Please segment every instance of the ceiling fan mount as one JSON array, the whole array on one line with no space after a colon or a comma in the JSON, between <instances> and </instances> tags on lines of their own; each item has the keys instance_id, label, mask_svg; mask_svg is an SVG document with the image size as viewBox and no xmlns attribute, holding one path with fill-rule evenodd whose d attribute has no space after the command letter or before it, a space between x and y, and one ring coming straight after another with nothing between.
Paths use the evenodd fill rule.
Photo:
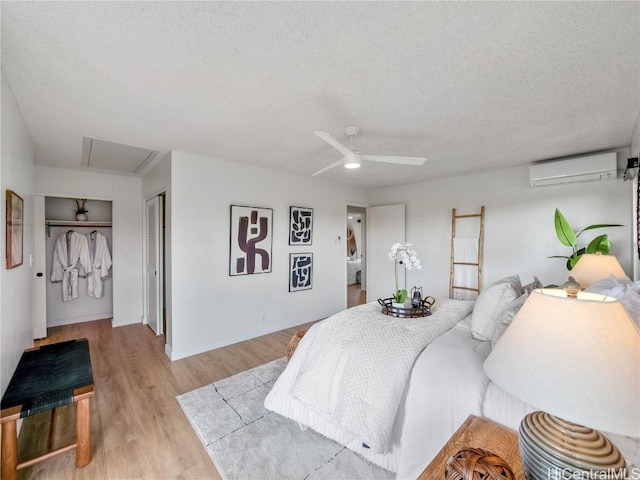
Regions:
<instances>
[{"instance_id":1,"label":"ceiling fan mount","mask_svg":"<svg viewBox=\"0 0 640 480\"><path fill-rule=\"evenodd\" d=\"M405 165L422 166L427 159L423 157L392 156L382 155L361 155L355 148L355 138L360 130L357 126L349 126L345 128L345 134L350 138L351 148L345 146L327 133L322 131L313 132L320 138L332 146L342 154L343 158L324 168L311 175L314 176L318 175L341 164L346 168L353 169L360 167L363 160Z\"/></svg>"}]
</instances>

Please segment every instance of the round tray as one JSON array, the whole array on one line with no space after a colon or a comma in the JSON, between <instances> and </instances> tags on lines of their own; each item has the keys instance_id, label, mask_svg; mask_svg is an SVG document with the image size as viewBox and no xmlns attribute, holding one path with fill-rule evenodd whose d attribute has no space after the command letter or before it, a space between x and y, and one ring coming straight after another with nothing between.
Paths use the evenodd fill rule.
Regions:
<instances>
[{"instance_id":1,"label":"round tray","mask_svg":"<svg viewBox=\"0 0 640 480\"><path fill-rule=\"evenodd\" d=\"M414 318L425 317L431 315L431 307L436 300L432 297L428 296L421 300L420 306L416 308L412 307L399 307L393 306L394 297L383 299L378 299L378 303L381 305L383 314L399 318Z\"/></svg>"}]
</instances>

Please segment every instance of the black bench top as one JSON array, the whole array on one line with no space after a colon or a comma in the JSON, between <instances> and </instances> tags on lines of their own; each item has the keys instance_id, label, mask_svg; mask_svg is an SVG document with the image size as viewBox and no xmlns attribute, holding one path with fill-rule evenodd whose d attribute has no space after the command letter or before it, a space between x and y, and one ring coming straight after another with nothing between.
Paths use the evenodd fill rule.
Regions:
<instances>
[{"instance_id":1,"label":"black bench top","mask_svg":"<svg viewBox=\"0 0 640 480\"><path fill-rule=\"evenodd\" d=\"M0 404L2 410L21 405L20 418L25 417L50 410L73 402L75 389L93 385L93 378L89 350L89 343L87 339L80 339L42 346L36 349L24 351Z\"/></svg>"}]
</instances>

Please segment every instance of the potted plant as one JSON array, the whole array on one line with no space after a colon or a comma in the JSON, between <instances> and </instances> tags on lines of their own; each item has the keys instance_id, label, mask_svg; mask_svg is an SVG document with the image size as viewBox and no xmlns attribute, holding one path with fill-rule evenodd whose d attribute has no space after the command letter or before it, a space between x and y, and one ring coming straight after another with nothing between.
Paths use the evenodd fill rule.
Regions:
<instances>
[{"instance_id":1,"label":"potted plant","mask_svg":"<svg viewBox=\"0 0 640 480\"><path fill-rule=\"evenodd\" d=\"M621 227L621 224L596 224L590 225L575 233L567 220L561 212L556 207L554 219L556 235L562 244L572 248L572 254L569 256L551 256L547 258L565 258L567 269L572 271L572 269L584 253L593 254L599 253L605 255L610 252L610 240L607 234L600 235L591 240L586 247L578 248L578 241L581 234L588 230L610 227Z\"/></svg>"},{"instance_id":2,"label":"potted plant","mask_svg":"<svg viewBox=\"0 0 640 480\"><path fill-rule=\"evenodd\" d=\"M76 216L76 220L81 221L85 221L87 220L87 216L88 210L86 210L85 205L87 201L87 199L75 199L76 207L75 212Z\"/></svg>"},{"instance_id":3,"label":"potted plant","mask_svg":"<svg viewBox=\"0 0 640 480\"><path fill-rule=\"evenodd\" d=\"M396 243L392 245L389 254L388 252L389 259L393 261L394 265L395 289L393 307L405 307L408 297L408 293L406 289L398 289L398 265L402 265L408 270L418 270L422 269L421 261L417 256L417 252L409 248L414 244L403 242L405 243Z\"/></svg>"}]
</instances>

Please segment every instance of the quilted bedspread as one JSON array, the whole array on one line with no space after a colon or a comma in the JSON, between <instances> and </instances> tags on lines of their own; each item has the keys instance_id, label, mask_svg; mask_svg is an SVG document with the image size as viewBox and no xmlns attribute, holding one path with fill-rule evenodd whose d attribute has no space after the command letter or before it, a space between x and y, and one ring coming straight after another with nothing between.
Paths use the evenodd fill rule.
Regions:
<instances>
[{"instance_id":1,"label":"quilted bedspread","mask_svg":"<svg viewBox=\"0 0 640 480\"><path fill-rule=\"evenodd\" d=\"M452 327L472 311L473 301L453 301L440 298L433 307L433 314L429 317L413 319L395 318L382 314L378 303L371 303L352 308L339 313L314 326L312 342L306 351L291 393L298 400L327 415L336 423L362 441L375 452L384 452L391 435L395 417L412 367L416 358L429 343Z\"/></svg>"}]
</instances>

